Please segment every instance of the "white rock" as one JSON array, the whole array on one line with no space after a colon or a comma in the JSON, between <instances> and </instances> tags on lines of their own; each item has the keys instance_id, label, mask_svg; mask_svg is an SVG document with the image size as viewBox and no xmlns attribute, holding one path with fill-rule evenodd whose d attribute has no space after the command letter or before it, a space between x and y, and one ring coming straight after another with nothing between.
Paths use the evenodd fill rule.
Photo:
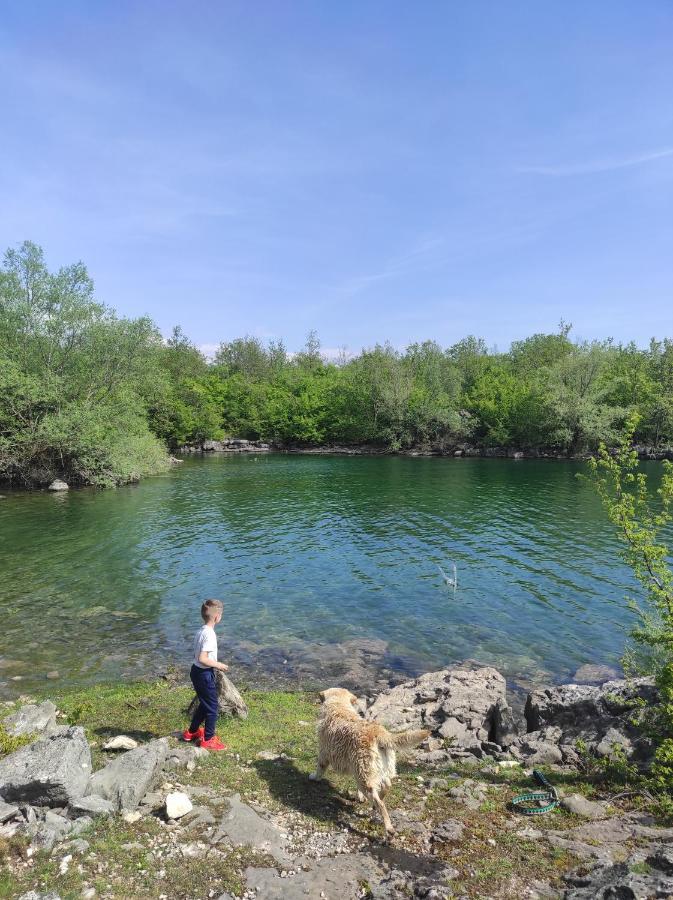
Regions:
<instances>
[{"instance_id":1,"label":"white rock","mask_svg":"<svg viewBox=\"0 0 673 900\"><path fill-rule=\"evenodd\" d=\"M69 485L65 482L59 479L56 479L49 485L48 490L51 491L65 491L69 490Z\"/></svg>"},{"instance_id":2,"label":"white rock","mask_svg":"<svg viewBox=\"0 0 673 900\"><path fill-rule=\"evenodd\" d=\"M142 817L140 812L136 811L127 812L122 815L122 819L128 824L133 824L138 821Z\"/></svg>"},{"instance_id":3,"label":"white rock","mask_svg":"<svg viewBox=\"0 0 673 900\"><path fill-rule=\"evenodd\" d=\"M104 743L102 749L107 750L131 750L136 748L138 744L135 740L125 735L117 735Z\"/></svg>"},{"instance_id":4,"label":"white rock","mask_svg":"<svg viewBox=\"0 0 673 900\"><path fill-rule=\"evenodd\" d=\"M72 855L70 854L62 858L59 868L60 875L64 875L68 872L69 865L72 860Z\"/></svg>"},{"instance_id":5,"label":"white rock","mask_svg":"<svg viewBox=\"0 0 673 900\"><path fill-rule=\"evenodd\" d=\"M190 812L193 808L192 802L187 795L181 792L172 792L167 795L165 803L166 807L166 814L169 819L178 819Z\"/></svg>"}]
</instances>

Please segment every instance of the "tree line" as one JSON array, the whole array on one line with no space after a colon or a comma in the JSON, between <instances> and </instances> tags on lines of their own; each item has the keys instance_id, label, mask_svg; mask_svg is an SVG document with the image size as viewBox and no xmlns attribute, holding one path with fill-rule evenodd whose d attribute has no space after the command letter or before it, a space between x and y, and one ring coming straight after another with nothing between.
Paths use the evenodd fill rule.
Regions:
<instances>
[{"instance_id":1,"label":"tree line","mask_svg":"<svg viewBox=\"0 0 673 900\"><path fill-rule=\"evenodd\" d=\"M445 451L464 443L482 447L538 448L568 454L595 450L600 443L615 444L627 417L638 414L637 441L657 446L673 442L673 339L652 340L646 349L611 341L574 341L565 322L553 334L537 334L513 343L506 352L489 349L482 339L470 336L445 349L431 339L400 351L386 343L331 362L323 357L317 336L311 332L301 352L290 354L281 341L265 344L250 335L221 344L213 360L208 360L177 326L166 341L150 318L125 319L95 299L91 279L81 262L49 273L41 248L29 241L6 253L0 275L0 477L25 484L43 483L59 473L77 482L102 485L122 483L167 467L167 448L228 436L262 439L280 444L373 444L394 451L427 446Z\"/></svg>"}]
</instances>

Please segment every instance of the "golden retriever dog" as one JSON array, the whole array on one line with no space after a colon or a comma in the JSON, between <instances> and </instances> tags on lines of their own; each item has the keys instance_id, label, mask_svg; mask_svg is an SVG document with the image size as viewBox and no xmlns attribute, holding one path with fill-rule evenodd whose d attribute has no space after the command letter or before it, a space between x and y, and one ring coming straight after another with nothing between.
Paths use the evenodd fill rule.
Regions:
<instances>
[{"instance_id":1,"label":"golden retriever dog","mask_svg":"<svg viewBox=\"0 0 673 900\"><path fill-rule=\"evenodd\" d=\"M339 688L331 688L319 693L322 704L318 725L319 751L316 772L308 776L313 780L320 780L326 769L330 766L338 773L354 775L358 789L358 799L362 802L366 797L381 814L387 836L395 832L384 799L396 774L396 751L418 745L430 735L430 731L422 730L393 734L377 723L365 721L354 708L357 698L347 690Z\"/></svg>"}]
</instances>

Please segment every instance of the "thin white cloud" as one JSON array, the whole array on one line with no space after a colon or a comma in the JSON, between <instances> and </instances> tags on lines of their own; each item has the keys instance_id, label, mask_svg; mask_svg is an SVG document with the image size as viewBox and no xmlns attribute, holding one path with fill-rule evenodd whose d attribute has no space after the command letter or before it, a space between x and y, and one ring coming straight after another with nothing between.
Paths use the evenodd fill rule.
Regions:
<instances>
[{"instance_id":1,"label":"thin white cloud","mask_svg":"<svg viewBox=\"0 0 673 900\"><path fill-rule=\"evenodd\" d=\"M216 353L219 348L220 344L210 343L205 343L198 346L199 351L211 362L214 358Z\"/></svg>"},{"instance_id":2,"label":"thin white cloud","mask_svg":"<svg viewBox=\"0 0 673 900\"><path fill-rule=\"evenodd\" d=\"M673 147L625 158L605 158L583 163L545 166L522 166L517 169L518 173L558 177L564 177L588 174L597 174L637 166L664 158L673 156Z\"/></svg>"}]
</instances>

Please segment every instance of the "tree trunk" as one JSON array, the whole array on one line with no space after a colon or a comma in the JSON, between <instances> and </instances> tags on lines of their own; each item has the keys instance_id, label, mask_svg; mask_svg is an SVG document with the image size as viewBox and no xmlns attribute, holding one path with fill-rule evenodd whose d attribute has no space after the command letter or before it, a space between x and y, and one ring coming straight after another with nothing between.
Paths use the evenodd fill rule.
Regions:
<instances>
[{"instance_id":1,"label":"tree trunk","mask_svg":"<svg viewBox=\"0 0 673 900\"><path fill-rule=\"evenodd\" d=\"M222 671L216 670L215 675L218 699L218 713L222 716L232 716L243 719L248 718L248 707L237 689ZM193 715L198 704L198 697L194 696L188 708L188 715Z\"/></svg>"}]
</instances>

